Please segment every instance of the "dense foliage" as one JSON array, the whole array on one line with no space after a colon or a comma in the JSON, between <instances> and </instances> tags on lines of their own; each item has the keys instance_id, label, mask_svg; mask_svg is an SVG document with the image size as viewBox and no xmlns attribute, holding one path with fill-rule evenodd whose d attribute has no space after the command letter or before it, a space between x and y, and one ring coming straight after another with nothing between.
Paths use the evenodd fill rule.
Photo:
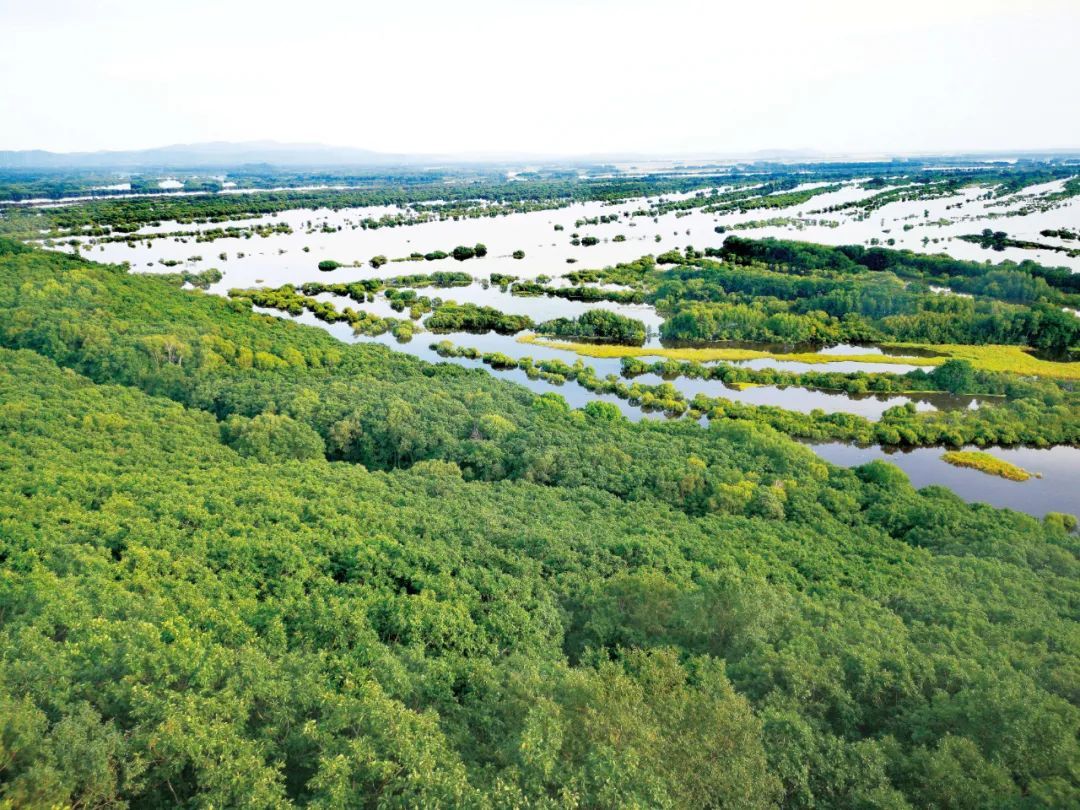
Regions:
<instances>
[{"instance_id":1,"label":"dense foliage","mask_svg":"<svg viewBox=\"0 0 1080 810\"><path fill-rule=\"evenodd\" d=\"M176 284L0 241L0 489L0 801L10 806L380 806L1069 807L1080 801L1075 610L1080 547L1063 515L1044 520L964 503L943 488L912 489L899 469L877 462L856 470L837 469L773 430L743 421L631 425L601 402L579 411L474 371L418 361L374 345L345 346L327 335Z\"/></svg>"},{"instance_id":2,"label":"dense foliage","mask_svg":"<svg viewBox=\"0 0 1080 810\"><path fill-rule=\"evenodd\" d=\"M582 337L632 345L642 345L646 338L646 327L642 321L602 309L595 309L586 312L575 318L560 318L545 322L537 326L537 333L567 337Z\"/></svg>"},{"instance_id":3,"label":"dense foliage","mask_svg":"<svg viewBox=\"0 0 1080 810\"><path fill-rule=\"evenodd\" d=\"M863 268L874 271L891 271L904 278L938 281L958 291L1017 301L1056 300L1046 286L1026 279L1042 279L1048 286L1069 292L1080 292L1080 282L1068 267L1050 267L1028 260L1020 263L1004 262L998 265L956 259L944 254L923 254L910 251L852 245L833 247L802 242L768 239L754 240L731 236L726 238L719 255L726 259L742 263L753 262L782 267L798 273L825 270L851 273Z\"/></svg>"},{"instance_id":4,"label":"dense foliage","mask_svg":"<svg viewBox=\"0 0 1080 810\"><path fill-rule=\"evenodd\" d=\"M1075 286L1077 277L1066 268L1051 268L1028 261L993 265L881 248L837 247L769 239L753 240L729 235L720 249L673 251L615 267L569 274L575 285L567 288L515 285L514 294L549 294L573 299L652 303L666 318L660 334L671 340L735 340L814 344L891 340L934 343L1026 345L1061 354L1080 343L1080 320L1062 306L1080 306ZM620 284L631 289L614 291L591 284Z\"/></svg>"},{"instance_id":5,"label":"dense foliage","mask_svg":"<svg viewBox=\"0 0 1080 810\"><path fill-rule=\"evenodd\" d=\"M1053 405L1066 401L1074 388L1073 383L1061 383L1009 373L977 371L968 360L953 359L933 368L928 372L918 368L905 373L816 371L792 372L771 368L758 369L726 363L705 364L689 361L661 360L650 362L630 357L621 361L623 375L629 377L651 372L669 378L683 377L719 380L729 384L790 385L825 390L843 391L850 394L918 392L947 392L955 394L981 394L1018 399L1029 398Z\"/></svg>"},{"instance_id":6,"label":"dense foliage","mask_svg":"<svg viewBox=\"0 0 1080 810\"><path fill-rule=\"evenodd\" d=\"M438 332L453 332L457 331L482 332L494 331L501 334L515 334L523 330L532 328L533 322L530 316L507 314L495 308L468 303L460 304L448 300L436 307L433 313L424 323L428 329Z\"/></svg>"}]
</instances>

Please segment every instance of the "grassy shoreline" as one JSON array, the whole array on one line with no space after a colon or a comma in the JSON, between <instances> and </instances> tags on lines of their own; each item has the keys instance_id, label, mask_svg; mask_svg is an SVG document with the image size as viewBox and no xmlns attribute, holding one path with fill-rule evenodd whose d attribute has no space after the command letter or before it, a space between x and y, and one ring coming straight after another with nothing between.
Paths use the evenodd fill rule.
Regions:
<instances>
[{"instance_id":1,"label":"grassy shoreline","mask_svg":"<svg viewBox=\"0 0 1080 810\"><path fill-rule=\"evenodd\" d=\"M985 345L955 344L883 343L884 348L939 352L941 358L922 358L925 362L937 365L949 359L962 359L970 361L976 369L993 372L1009 372L1017 374L1067 380L1080 380L1080 361L1067 362L1044 360L1034 356L1027 347L1011 345L989 344Z\"/></svg>"},{"instance_id":2,"label":"grassy shoreline","mask_svg":"<svg viewBox=\"0 0 1080 810\"><path fill-rule=\"evenodd\" d=\"M903 365L938 366L951 359L966 359L979 370L1006 372L1068 380L1080 380L1080 362L1058 362L1039 359L1020 346L943 344L885 343L880 345L887 348L936 353L931 356L910 356L867 354L840 354L826 355L809 352L787 353L721 346L693 348L640 347L606 344L579 343L547 339L530 333L517 337L518 342L567 350L583 356L598 358L651 357L698 362L774 359L824 365L843 361Z\"/></svg>"}]
</instances>

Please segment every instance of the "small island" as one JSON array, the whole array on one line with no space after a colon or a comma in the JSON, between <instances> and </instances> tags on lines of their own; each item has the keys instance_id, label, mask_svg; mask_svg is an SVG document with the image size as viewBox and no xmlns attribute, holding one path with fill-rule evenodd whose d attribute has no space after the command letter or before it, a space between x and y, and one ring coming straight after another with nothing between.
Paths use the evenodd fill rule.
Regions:
<instances>
[{"instance_id":1,"label":"small island","mask_svg":"<svg viewBox=\"0 0 1080 810\"><path fill-rule=\"evenodd\" d=\"M1009 462L997 458L987 453L979 451L948 451L943 454L942 460L955 466L972 468L982 472L1015 481L1026 481L1033 477L1042 477Z\"/></svg>"}]
</instances>

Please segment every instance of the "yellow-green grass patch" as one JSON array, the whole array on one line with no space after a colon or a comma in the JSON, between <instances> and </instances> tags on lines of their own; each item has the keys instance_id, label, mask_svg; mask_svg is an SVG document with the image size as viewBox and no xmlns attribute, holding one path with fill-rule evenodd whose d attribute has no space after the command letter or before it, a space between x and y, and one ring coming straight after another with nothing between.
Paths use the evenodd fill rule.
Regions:
<instances>
[{"instance_id":1,"label":"yellow-green grass patch","mask_svg":"<svg viewBox=\"0 0 1080 810\"><path fill-rule=\"evenodd\" d=\"M989 474L1015 481L1026 481L1033 476L1042 477L1013 464L981 451L947 451L942 456L942 460L955 466L974 469Z\"/></svg>"},{"instance_id":2,"label":"yellow-green grass patch","mask_svg":"<svg viewBox=\"0 0 1080 810\"><path fill-rule=\"evenodd\" d=\"M1064 362L1044 360L1034 356L1028 348L1022 346L989 344L985 345L895 343L882 345L893 349L930 351L942 355L942 359L928 358L919 360L921 364L939 364L946 359L966 359L977 369L994 372L1009 372L1023 375L1075 380L1080 378L1080 362Z\"/></svg>"},{"instance_id":3,"label":"yellow-green grass patch","mask_svg":"<svg viewBox=\"0 0 1080 810\"><path fill-rule=\"evenodd\" d=\"M872 362L905 365L939 365L947 358L904 357L876 354L824 355L812 352L794 353L784 353L722 346L670 348L662 347L638 347L610 344L563 342L540 337L533 334L527 334L517 338L519 342L566 350L585 356L600 358L611 358L656 356L668 359L700 362L749 360L762 358L795 361L820 364L842 361Z\"/></svg>"},{"instance_id":4,"label":"yellow-green grass patch","mask_svg":"<svg viewBox=\"0 0 1080 810\"><path fill-rule=\"evenodd\" d=\"M719 345L703 347L640 347L595 343L579 343L547 339L530 333L518 337L519 342L566 350L584 356L598 358L645 357L655 356L667 359L698 362L726 361L731 362L758 359L770 359L824 365L837 362L853 362L900 365L938 366L950 359L966 359L977 369L995 372L1009 372L1024 375L1073 380L1080 380L1080 362L1063 362L1043 360L1034 356L1025 347L1006 345L986 345L899 343L882 344L885 348L912 351L912 355L866 354L823 354L811 352L777 352Z\"/></svg>"}]
</instances>

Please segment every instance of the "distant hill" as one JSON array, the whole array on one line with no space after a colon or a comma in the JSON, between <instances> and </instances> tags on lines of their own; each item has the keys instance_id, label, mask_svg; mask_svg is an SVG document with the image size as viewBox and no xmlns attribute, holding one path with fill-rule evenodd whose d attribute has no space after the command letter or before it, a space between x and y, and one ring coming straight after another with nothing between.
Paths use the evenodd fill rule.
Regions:
<instances>
[{"instance_id":1,"label":"distant hill","mask_svg":"<svg viewBox=\"0 0 1080 810\"><path fill-rule=\"evenodd\" d=\"M430 154L385 153L370 150L313 143L285 143L264 140L245 142L212 142L175 145L139 150L60 153L41 150L0 151L0 169L70 169L171 170L226 169L249 165L307 168L332 167L441 166L468 164L489 164L505 166L531 164L564 165L594 165L602 163L695 163L820 162L904 159L985 161L991 159L1075 159L1080 153L1078 149L1004 151L954 154L909 154L884 152L875 154L832 154L810 149L769 149L743 153L696 152L667 155L641 152L592 153L577 155L543 154L513 151Z\"/></svg>"},{"instance_id":2,"label":"distant hill","mask_svg":"<svg viewBox=\"0 0 1080 810\"><path fill-rule=\"evenodd\" d=\"M0 168L199 168L232 167L248 164L269 164L277 166L396 165L427 160L420 156L397 155L347 147L336 147L319 144L291 144L269 141L238 142L218 142L176 145L140 150L59 153L40 150L0 151Z\"/></svg>"}]
</instances>

